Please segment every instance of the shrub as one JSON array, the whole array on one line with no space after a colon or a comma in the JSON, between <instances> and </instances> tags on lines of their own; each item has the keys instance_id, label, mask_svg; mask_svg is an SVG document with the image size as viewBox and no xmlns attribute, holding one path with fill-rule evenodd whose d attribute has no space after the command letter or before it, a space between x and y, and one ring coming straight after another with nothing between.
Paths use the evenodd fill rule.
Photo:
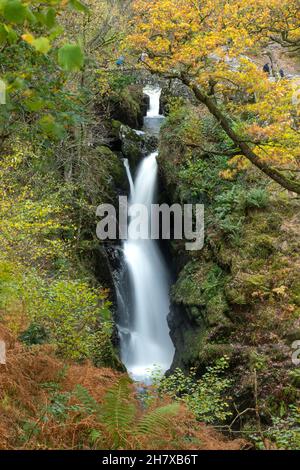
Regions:
<instances>
[{"instance_id":1,"label":"shrub","mask_svg":"<svg viewBox=\"0 0 300 470\"><path fill-rule=\"evenodd\" d=\"M111 343L112 330L110 312L110 304L107 300L107 292L100 288L92 288L86 280L74 280L61 277L54 280L42 276L33 269L28 269L23 266L0 260L0 298L1 320L27 345L47 343L54 343L57 347L57 351L60 355L69 359L80 360L91 357L97 365L113 365L115 361L114 349Z\"/></svg>"},{"instance_id":2,"label":"shrub","mask_svg":"<svg viewBox=\"0 0 300 470\"><path fill-rule=\"evenodd\" d=\"M226 392L231 384L231 380L223 376L229 366L228 357L224 356L216 361L214 365L208 367L205 373L200 379L196 380L196 369L191 369L189 375L185 375L179 367L170 376L161 378L156 381L156 386L160 395L166 394L175 399L184 402L198 420L208 423L224 422L232 414L229 410L229 403L230 397L226 396Z\"/></svg>"},{"instance_id":3,"label":"shrub","mask_svg":"<svg viewBox=\"0 0 300 470\"><path fill-rule=\"evenodd\" d=\"M49 341L49 334L43 326L36 323L31 323L28 328L24 332L20 334L19 339L24 343L28 345L34 345L41 344L45 343Z\"/></svg>"},{"instance_id":4,"label":"shrub","mask_svg":"<svg viewBox=\"0 0 300 470\"><path fill-rule=\"evenodd\" d=\"M99 291L90 287L86 281L77 280L61 279L49 282L40 278L31 278L31 283L32 289L24 294L30 318L39 326L49 332L50 341L56 343L59 354L67 358L79 360L90 357L93 349L96 331L102 328L102 323L110 322L110 313L109 308L110 304L106 299L106 293Z\"/></svg>"},{"instance_id":5,"label":"shrub","mask_svg":"<svg viewBox=\"0 0 300 470\"><path fill-rule=\"evenodd\" d=\"M273 443L278 449L283 450L299 450L300 446L300 407L296 405L290 405L288 412L284 417L280 417L272 416L272 425L267 429L263 431L263 436L264 440L267 439ZM252 437L256 444L259 449L265 449L265 443L261 439L261 438L256 435Z\"/></svg>"}]
</instances>

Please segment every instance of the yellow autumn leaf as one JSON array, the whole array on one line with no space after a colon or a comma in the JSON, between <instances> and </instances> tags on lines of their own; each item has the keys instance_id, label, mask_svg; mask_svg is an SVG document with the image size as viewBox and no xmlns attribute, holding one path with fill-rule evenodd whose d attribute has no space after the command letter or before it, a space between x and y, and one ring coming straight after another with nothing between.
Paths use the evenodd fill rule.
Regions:
<instances>
[{"instance_id":1,"label":"yellow autumn leaf","mask_svg":"<svg viewBox=\"0 0 300 470\"><path fill-rule=\"evenodd\" d=\"M34 40L34 36L32 34L28 33L26 34L24 34L21 36L24 41L30 44L32 44L32 43Z\"/></svg>"}]
</instances>

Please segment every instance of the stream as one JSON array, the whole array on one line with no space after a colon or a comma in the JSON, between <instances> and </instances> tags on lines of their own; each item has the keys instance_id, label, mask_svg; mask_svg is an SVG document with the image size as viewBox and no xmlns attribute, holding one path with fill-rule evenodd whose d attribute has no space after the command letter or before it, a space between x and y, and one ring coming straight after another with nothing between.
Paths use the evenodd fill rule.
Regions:
<instances>
[{"instance_id":1,"label":"stream","mask_svg":"<svg viewBox=\"0 0 300 470\"><path fill-rule=\"evenodd\" d=\"M157 241L149 239L137 239L135 229L134 218L129 217L128 238L123 245L125 275L122 276L119 288L119 331L122 361L134 380L149 383L154 370L163 373L169 369L174 355L174 347L170 337L167 319L170 304L169 295L171 280L170 273L159 247ZM137 169L135 178L132 177L128 161L124 161L126 171L130 186L129 211L132 204L142 204L147 207L149 216L151 204L156 202L158 175L158 167L156 159L158 152L153 152L142 159ZM143 92L150 97L150 106L144 121L144 131L158 135L163 116L159 115L160 89L153 87L146 87ZM141 222L148 225L148 219Z\"/></svg>"}]
</instances>

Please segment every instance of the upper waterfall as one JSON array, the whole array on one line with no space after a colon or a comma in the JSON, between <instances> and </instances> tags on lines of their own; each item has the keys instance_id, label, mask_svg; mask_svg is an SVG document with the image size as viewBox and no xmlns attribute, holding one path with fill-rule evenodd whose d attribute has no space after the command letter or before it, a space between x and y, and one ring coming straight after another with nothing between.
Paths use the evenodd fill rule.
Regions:
<instances>
[{"instance_id":1,"label":"upper waterfall","mask_svg":"<svg viewBox=\"0 0 300 470\"><path fill-rule=\"evenodd\" d=\"M161 116L159 112L160 110L160 106L161 88L157 87L154 87L148 86L143 89L145 95L149 96L150 101L150 105L147 113L147 117L153 118Z\"/></svg>"}]
</instances>

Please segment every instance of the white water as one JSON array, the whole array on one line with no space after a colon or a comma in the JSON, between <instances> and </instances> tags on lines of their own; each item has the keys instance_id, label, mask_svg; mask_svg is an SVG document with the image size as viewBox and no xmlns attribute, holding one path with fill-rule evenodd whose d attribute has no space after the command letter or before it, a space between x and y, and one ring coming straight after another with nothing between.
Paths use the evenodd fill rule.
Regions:
<instances>
[{"instance_id":1,"label":"white water","mask_svg":"<svg viewBox=\"0 0 300 470\"><path fill-rule=\"evenodd\" d=\"M129 238L124 244L125 261L129 276L133 310L130 314L129 323L124 331L120 327L121 339L121 351L122 359L129 372L135 380L148 381L153 369L158 369L164 372L170 367L174 353L174 347L170 338L167 317L169 310L169 299L170 279L167 267L156 242L150 239L145 240L135 239L131 223L129 221ZM129 204L144 204L149 208L155 200L155 193L158 169L156 159L157 153L156 151L143 159L139 166L133 186L130 183L131 191ZM160 90L148 88L144 91L150 96L150 108L146 118L157 118L159 114L159 102ZM132 180L128 162L124 161L129 181Z\"/></svg>"},{"instance_id":2,"label":"white water","mask_svg":"<svg viewBox=\"0 0 300 470\"><path fill-rule=\"evenodd\" d=\"M134 185L132 177L130 170L129 163L127 158L123 158L125 159L123 160L126 171L126 172L130 187L130 194L133 194L134 192Z\"/></svg>"},{"instance_id":3,"label":"white water","mask_svg":"<svg viewBox=\"0 0 300 470\"><path fill-rule=\"evenodd\" d=\"M150 104L149 109L147 113L147 118L157 118L162 116L159 113L160 104L161 88L157 87L158 88L154 87L148 86L144 88L144 94L148 95L150 99Z\"/></svg>"}]
</instances>

